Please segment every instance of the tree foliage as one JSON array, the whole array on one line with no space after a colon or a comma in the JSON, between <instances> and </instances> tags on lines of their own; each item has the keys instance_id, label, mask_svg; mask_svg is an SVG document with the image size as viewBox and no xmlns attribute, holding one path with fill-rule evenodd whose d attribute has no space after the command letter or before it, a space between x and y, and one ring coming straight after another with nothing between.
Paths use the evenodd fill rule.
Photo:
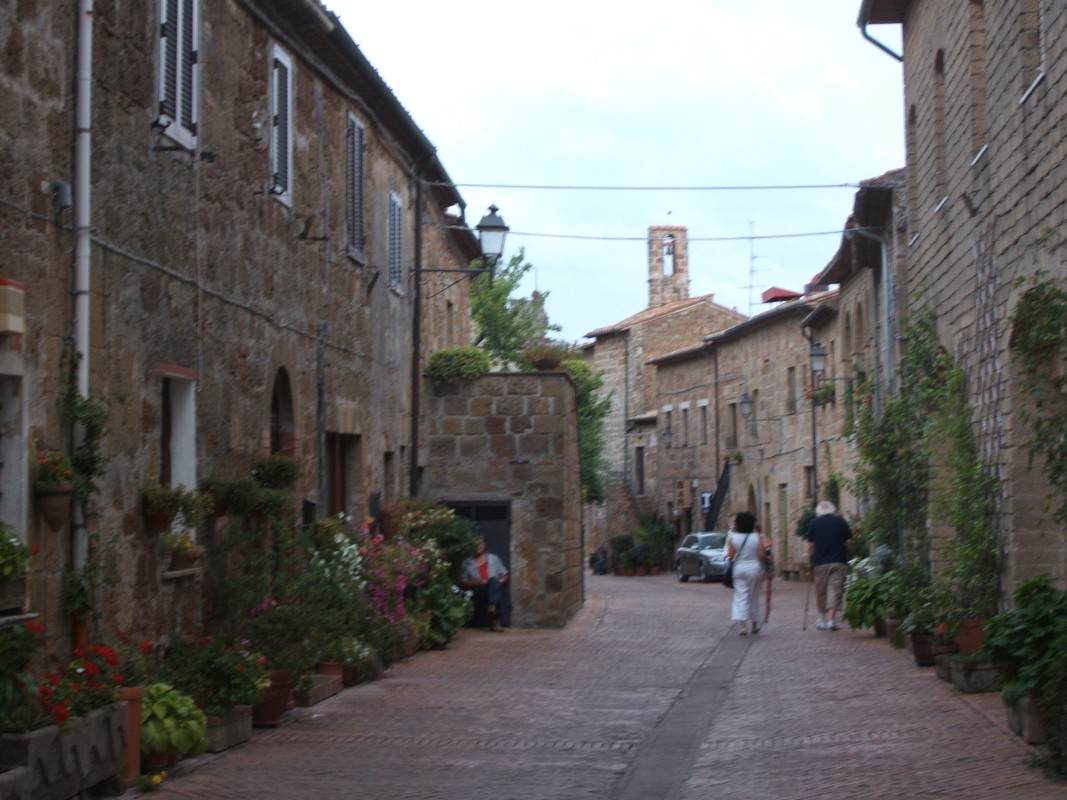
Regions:
<instances>
[{"instance_id":1,"label":"tree foliage","mask_svg":"<svg viewBox=\"0 0 1067 800\"><path fill-rule=\"evenodd\" d=\"M588 362L578 359L570 359L563 362L562 367L569 375L576 389L580 456L580 470L583 502L600 502L605 499L606 491L603 423L611 408L611 394L599 399L597 393L603 384L602 373L595 372Z\"/></svg>"},{"instance_id":2,"label":"tree foliage","mask_svg":"<svg viewBox=\"0 0 1067 800\"><path fill-rule=\"evenodd\" d=\"M471 313L477 336L477 344L483 348L498 366L506 367L520 362L522 348L527 344L538 341L550 330L558 330L558 326L549 326L544 311L544 305L547 294L535 294L532 299L512 298L522 280L533 265L525 261L525 250L520 250L504 267L498 268L491 283L487 274L480 274L473 280L471 294Z\"/></svg>"}]
</instances>

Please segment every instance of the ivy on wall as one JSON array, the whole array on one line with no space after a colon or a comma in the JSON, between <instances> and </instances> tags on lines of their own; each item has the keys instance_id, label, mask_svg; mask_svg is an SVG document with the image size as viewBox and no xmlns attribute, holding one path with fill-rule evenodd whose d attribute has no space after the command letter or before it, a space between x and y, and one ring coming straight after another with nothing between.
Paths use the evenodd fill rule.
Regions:
<instances>
[{"instance_id":1,"label":"ivy on wall","mask_svg":"<svg viewBox=\"0 0 1067 800\"><path fill-rule=\"evenodd\" d=\"M1032 466L1035 460L1039 461L1056 496L1055 520L1067 524L1067 436L1067 378L1064 374L1062 355L1064 336L1067 331L1067 291L1051 280L1042 280L1025 294L1015 309L1012 319L1013 330L1012 351L1019 357L1022 370L1021 393L1029 402L1022 404L1020 416L1029 429L1029 437L1025 444L1029 452Z\"/></svg>"},{"instance_id":2,"label":"ivy on wall","mask_svg":"<svg viewBox=\"0 0 1067 800\"><path fill-rule=\"evenodd\" d=\"M908 350L902 360L899 392L887 397L881 415L873 407L874 384L869 378L857 387L854 433L859 460L850 488L869 505L862 526L871 543L886 545L897 551L904 565L930 570L930 547L927 530L928 522L942 523L952 528L956 535L945 544L946 567L942 577L953 591L960 613L966 616L992 614L996 609L999 575L996 536L991 523L991 501L997 485L981 461L975 437L965 369L938 343L934 314L928 311L917 317L904 334Z\"/></svg>"}]
</instances>

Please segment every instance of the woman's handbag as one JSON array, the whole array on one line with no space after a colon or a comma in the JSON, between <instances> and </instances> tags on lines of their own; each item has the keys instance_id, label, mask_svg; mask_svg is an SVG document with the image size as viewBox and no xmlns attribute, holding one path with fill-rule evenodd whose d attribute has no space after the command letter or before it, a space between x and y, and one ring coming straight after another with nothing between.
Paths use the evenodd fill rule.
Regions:
<instances>
[{"instance_id":1,"label":"woman's handbag","mask_svg":"<svg viewBox=\"0 0 1067 800\"><path fill-rule=\"evenodd\" d=\"M733 560L727 559L724 566L722 581L723 586L729 589L734 589L733 570Z\"/></svg>"},{"instance_id":2,"label":"woman's handbag","mask_svg":"<svg viewBox=\"0 0 1067 800\"><path fill-rule=\"evenodd\" d=\"M730 589L734 589L733 570L733 565L734 561L743 549L750 534L746 533L745 537L740 547L735 554L734 559L727 559L724 566L722 582L724 587Z\"/></svg>"}]
</instances>

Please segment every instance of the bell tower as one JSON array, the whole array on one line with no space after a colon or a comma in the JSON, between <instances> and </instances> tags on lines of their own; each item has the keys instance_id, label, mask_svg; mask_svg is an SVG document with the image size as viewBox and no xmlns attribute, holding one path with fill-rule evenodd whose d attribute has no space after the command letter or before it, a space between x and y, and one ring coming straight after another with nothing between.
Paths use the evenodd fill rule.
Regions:
<instances>
[{"instance_id":1,"label":"bell tower","mask_svg":"<svg viewBox=\"0 0 1067 800\"><path fill-rule=\"evenodd\" d=\"M649 307L655 307L689 297L688 253L687 230L684 226L661 226L649 226L648 234Z\"/></svg>"}]
</instances>

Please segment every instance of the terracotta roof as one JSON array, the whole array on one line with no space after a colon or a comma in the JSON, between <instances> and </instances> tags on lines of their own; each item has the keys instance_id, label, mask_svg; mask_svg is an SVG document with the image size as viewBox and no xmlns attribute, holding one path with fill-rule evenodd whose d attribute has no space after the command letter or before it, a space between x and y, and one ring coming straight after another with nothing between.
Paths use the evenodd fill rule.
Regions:
<instances>
[{"instance_id":1,"label":"terracotta roof","mask_svg":"<svg viewBox=\"0 0 1067 800\"><path fill-rule=\"evenodd\" d=\"M777 287L772 287L761 293L761 299L762 303L780 302L797 299L803 295L798 292Z\"/></svg>"},{"instance_id":2,"label":"terracotta roof","mask_svg":"<svg viewBox=\"0 0 1067 800\"><path fill-rule=\"evenodd\" d=\"M736 316L739 322L748 318L744 315L737 311L713 302L713 293L699 297L688 298L645 309L613 325L596 329L586 334L586 338L593 338L626 332L633 327L690 308L703 304L714 306L719 310Z\"/></svg>"}]
</instances>

